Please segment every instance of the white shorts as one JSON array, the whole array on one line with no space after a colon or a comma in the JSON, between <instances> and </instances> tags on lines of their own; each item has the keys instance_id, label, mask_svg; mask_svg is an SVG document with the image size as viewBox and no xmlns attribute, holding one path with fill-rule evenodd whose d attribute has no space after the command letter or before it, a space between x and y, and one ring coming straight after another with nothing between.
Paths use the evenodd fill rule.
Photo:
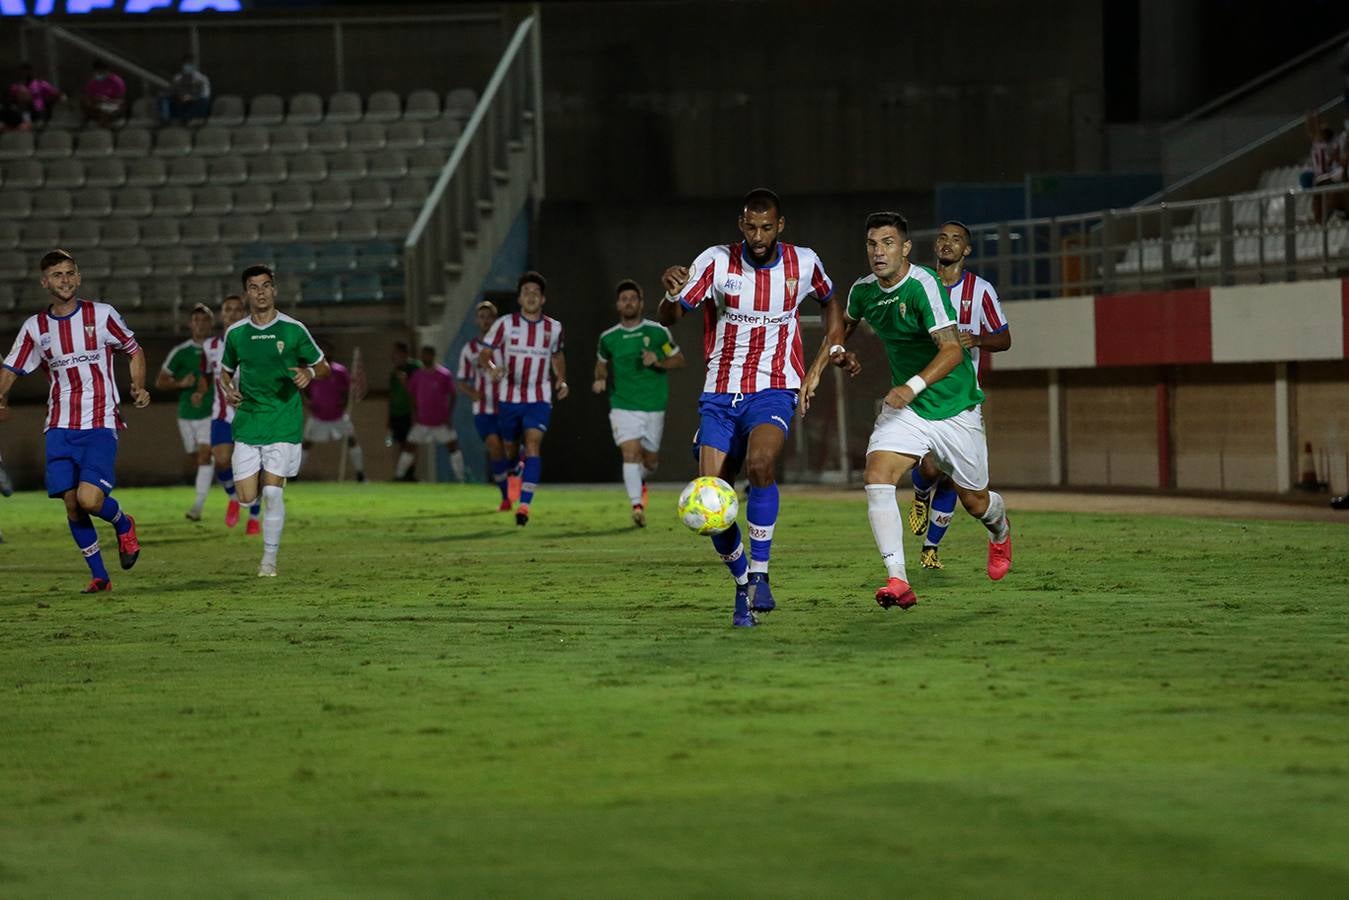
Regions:
<instances>
[{"instance_id":1,"label":"white shorts","mask_svg":"<svg viewBox=\"0 0 1349 900\"><path fill-rule=\"evenodd\" d=\"M341 441L355 436L354 427L348 414L344 413L339 420L322 420L311 417L306 420L303 437L304 441L317 443Z\"/></svg>"},{"instance_id":2,"label":"white shorts","mask_svg":"<svg viewBox=\"0 0 1349 900\"><path fill-rule=\"evenodd\" d=\"M665 411L641 411L621 409L611 409L609 416L614 441L617 445L633 440L640 440L642 448L655 453L659 448L662 438L665 415Z\"/></svg>"},{"instance_id":3,"label":"white shorts","mask_svg":"<svg viewBox=\"0 0 1349 900\"><path fill-rule=\"evenodd\" d=\"M876 420L866 452L887 451L920 458L931 451L939 468L948 474L958 486L970 490L983 490L989 485L987 446L981 411L978 407L964 411L949 419L932 421L922 418L907 407L898 410L886 405Z\"/></svg>"},{"instance_id":4,"label":"white shorts","mask_svg":"<svg viewBox=\"0 0 1349 900\"><path fill-rule=\"evenodd\" d=\"M211 443L210 430L211 419L209 416L201 419L177 419L178 427L185 453L195 453L198 446L204 445L209 447Z\"/></svg>"},{"instance_id":5,"label":"white shorts","mask_svg":"<svg viewBox=\"0 0 1349 900\"><path fill-rule=\"evenodd\" d=\"M407 441L414 444L437 443L448 443L457 441L457 431L447 425L431 426L420 424L414 424L408 432Z\"/></svg>"},{"instance_id":6,"label":"white shorts","mask_svg":"<svg viewBox=\"0 0 1349 900\"><path fill-rule=\"evenodd\" d=\"M287 478L293 477L299 472L302 448L300 443L273 443L259 446L235 442L232 456L232 467L235 480L240 480L256 474L261 470L276 476Z\"/></svg>"}]
</instances>

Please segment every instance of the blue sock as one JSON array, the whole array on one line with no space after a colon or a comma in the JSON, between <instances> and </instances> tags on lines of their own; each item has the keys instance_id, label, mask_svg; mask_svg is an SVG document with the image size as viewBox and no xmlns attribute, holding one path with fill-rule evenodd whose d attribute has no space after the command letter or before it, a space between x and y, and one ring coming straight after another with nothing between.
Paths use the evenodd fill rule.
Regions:
<instances>
[{"instance_id":1,"label":"blue sock","mask_svg":"<svg viewBox=\"0 0 1349 900\"><path fill-rule=\"evenodd\" d=\"M764 487L749 486L746 515L750 539L750 571L767 573L770 556L772 538L779 509L780 498L778 486L774 483Z\"/></svg>"},{"instance_id":2,"label":"blue sock","mask_svg":"<svg viewBox=\"0 0 1349 900\"><path fill-rule=\"evenodd\" d=\"M524 460L520 499L521 506L531 504L533 495L541 478L542 464L540 456L528 456Z\"/></svg>"},{"instance_id":3,"label":"blue sock","mask_svg":"<svg viewBox=\"0 0 1349 900\"><path fill-rule=\"evenodd\" d=\"M262 503L260 498L249 507L250 518L258 518L261 514Z\"/></svg>"},{"instance_id":4,"label":"blue sock","mask_svg":"<svg viewBox=\"0 0 1349 900\"><path fill-rule=\"evenodd\" d=\"M105 498L101 508L95 515L113 525L117 535L125 534L131 527L131 518L123 514L119 505L115 499L109 496Z\"/></svg>"},{"instance_id":5,"label":"blue sock","mask_svg":"<svg viewBox=\"0 0 1349 900\"><path fill-rule=\"evenodd\" d=\"M915 496L926 499L930 497L932 483L923 477L920 470L921 465L915 465L910 471L911 479Z\"/></svg>"},{"instance_id":6,"label":"blue sock","mask_svg":"<svg viewBox=\"0 0 1349 900\"><path fill-rule=\"evenodd\" d=\"M747 580L748 562L745 556L740 530L738 524L721 533L710 536L713 546L726 564L737 584L745 584Z\"/></svg>"},{"instance_id":7,"label":"blue sock","mask_svg":"<svg viewBox=\"0 0 1349 900\"><path fill-rule=\"evenodd\" d=\"M508 486L507 477L511 467L510 461L504 459L492 461L491 465L493 476L493 480L499 488L503 500L508 499Z\"/></svg>"},{"instance_id":8,"label":"blue sock","mask_svg":"<svg viewBox=\"0 0 1349 900\"><path fill-rule=\"evenodd\" d=\"M80 520L68 520L69 528L76 543L84 556L94 578L109 579L109 574L103 562L96 530L93 525L88 515L82 515Z\"/></svg>"},{"instance_id":9,"label":"blue sock","mask_svg":"<svg viewBox=\"0 0 1349 900\"><path fill-rule=\"evenodd\" d=\"M226 466L225 468L216 470L216 477L227 494L231 499L235 498L236 493L233 476L232 466Z\"/></svg>"},{"instance_id":10,"label":"blue sock","mask_svg":"<svg viewBox=\"0 0 1349 900\"><path fill-rule=\"evenodd\" d=\"M941 541L950 525L958 499L956 490L952 486L939 488L931 500L931 510L929 516L929 522L924 546L937 546Z\"/></svg>"}]
</instances>

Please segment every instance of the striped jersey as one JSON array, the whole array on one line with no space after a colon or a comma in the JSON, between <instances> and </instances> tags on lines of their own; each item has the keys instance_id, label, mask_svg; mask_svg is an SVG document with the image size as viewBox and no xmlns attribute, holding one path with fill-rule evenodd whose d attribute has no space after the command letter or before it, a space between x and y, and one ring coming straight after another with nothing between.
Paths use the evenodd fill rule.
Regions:
<instances>
[{"instance_id":1,"label":"striped jersey","mask_svg":"<svg viewBox=\"0 0 1349 900\"><path fill-rule=\"evenodd\" d=\"M961 331L976 335L1001 333L1009 327L1001 308L997 292L987 280L966 270L956 284L947 286L951 302L957 313L957 324ZM977 374L980 366L980 348L971 346L967 351Z\"/></svg>"},{"instance_id":2,"label":"striped jersey","mask_svg":"<svg viewBox=\"0 0 1349 900\"><path fill-rule=\"evenodd\" d=\"M59 428L83 430L124 427L117 410L120 397L115 383L112 359L115 350L131 356L140 349L134 335L114 308L102 302L77 300L75 309L63 318L44 311L27 318L3 364L18 375L27 375L41 365L46 366L49 383L48 414L44 429Z\"/></svg>"},{"instance_id":3,"label":"striped jersey","mask_svg":"<svg viewBox=\"0 0 1349 900\"><path fill-rule=\"evenodd\" d=\"M479 394L479 399L473 402L473 414L496 414L498 404L498 392L501 385L491 379L486 369L479 365L479 354L490 345L475 336L469 340L461 352L456 370L456 377L459 381L467 384ZM494 350L494 355L497 365L503 365L500 352Z\"/></svg>"},{"instance_id":4,"label":"striped jersey","mask_svg":"<svg viewBox=\"0 0 1349 900\"><path fill-rule=\"evenodd\" d=\"M799 389L805 372L798 319L800 301L813 297L821 303L828 302L834 288L815 252L808 248L779 242L776 258L762 267L754 266L743 243L710 247L697 257L690 269L689 278L678 299L687 311L704 304L704 346L708 367L703 392L728 393L750 393L770 389Z\"/></svg>"},{"instance_id":5,"label":"striped jersey","mask_svg":"<svg viewBox=\"0 0 1349 900\"><path fill-rule=\"evenodd\" d=\"M233 421L236 408L227 402L220 380L221 367L220 363L224 352L224 336L212 336L203 343L202 370L210 382L212 391L212 407L211 418L229 423Z\"/></svg>"},{"instance_id":6,"label":"striped jersey","mask_svg":"<svg viewBox=\"0 0 1349 900\"><path fill-rule=\"evenodd\" d=\"M551 368L550 364L552 356L563 351L563 330L560 321L545 315L534 322L517 312L497 319L484 337L484 343L501 351L507 372L498 384L497 400L501 403L551 403L552 397Z\"/></svg>"}]
</instances>

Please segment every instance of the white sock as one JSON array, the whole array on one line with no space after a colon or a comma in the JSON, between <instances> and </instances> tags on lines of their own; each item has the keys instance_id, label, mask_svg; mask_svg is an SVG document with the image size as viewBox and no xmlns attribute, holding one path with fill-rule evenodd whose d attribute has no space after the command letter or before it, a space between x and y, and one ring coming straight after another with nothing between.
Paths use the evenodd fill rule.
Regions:
<instances>
[{"instance_id":1,"label":"white sock","mask_svg":"<svg viewBox=\"0 0 1349 900\"><path fill-rule=\"evenodd\" d=\"M198 514L202 511L212 483L215 479L214 466L210 463L198 466L195 483L196 495L193 511Z\"/></svg>"},{"instance_id":2,"label":"white sock","mask_svg":"<svg viewBox=\"0 0 1349 900\"><path fill-rule=\"evenodd\" d=\"M1001 543L1006 540L1010 530L1006 515L1005 502L999 493L989 491L990 498L988 507L984 515L979 519L987 527L992 543Z\"/></svg>"},{"instance_id":3,"label":"white sock","mask_svg":"<svg viewBox=\"0 0 1349 900\"><path fill-rule=\"evenodd\" d=\"M395 472L395 477L401 479L406 475L413 465L415 458L413 453L406 451L401 451L397 460Z\"/></svg>"},{"instance_id":4,"label":"white sock","mask_svg":"<svg viewBox=\"0 0 1349 900\"><path fill-rule=\"evenodd\" d=\"M358 445L348 447L349 458L355 472L359 473L363 473L363 449Z\"/></svg>"},{"instance_id":5,"label":"white sock","mask_svg":"<svg viewBox=\"0 0 1349 900\"><path fill-rule=\"evenodd\" d=\"M262 488L265 506L262 525L264 550L262 563L275 566L285 519L285 506L283 496L283 489L279 486L267 485Z\"/></svg>"},{"instance_id":6,"label":"white sock","mask_svg":"<svg viewBox=\"0 0 1349 900\"><path fill-rule=\"evenodd\" d=\"M622 477L631 505L636 506L641 503L642 483L643 479L642 472L642 464L634 462L623 462L622 467Z\"/></svg>"},{"instance_id":7,"label":"white sock","mask_svg":"<svg viewBox=\"0 0 1349 900\"><path fill-rule=\"evenodd\" d=\"M465 480L465 467L464 458L461 450L457 449L449 453L451 467L457 482L463 483Z\"/></svg>"},{"instance_id":8,"label":"white sock","mask_svg":"<svg viewBox=\"0 0 1349 900\"><path fill-rule=\"evenodd\" d=\"M864 487L867 495L868 517L876 544L889 577L895 577L907 581L900 514L895 486L884 484L869 484Z\"/></svg>"}]
</instances>

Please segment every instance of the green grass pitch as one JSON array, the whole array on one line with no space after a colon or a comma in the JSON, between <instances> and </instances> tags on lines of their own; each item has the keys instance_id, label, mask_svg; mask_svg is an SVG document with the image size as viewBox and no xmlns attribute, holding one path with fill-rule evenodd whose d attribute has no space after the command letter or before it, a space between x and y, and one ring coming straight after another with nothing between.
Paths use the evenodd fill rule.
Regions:
<instances>
[{"instance_id":1,"label":"green grass pitch","mask_svg":"<svg viewBox=\"0 0 1349 900\"><path fill-rule=\"evenodd\" d=\"M944 572L916 571L916 538L907 544L920 606L883 612L870 597L882 576L861 497L787 492L775 541L773 575L780 607L758 630L732 630L728 578L709 546L676 523L672 490L654 493L650 528L631 528L620 486L604 491L543 487L526 530L496 512L492 489L404 485L336 486L300 482L291 486L278 580L255 578L260 541L223 528L218 492L199 526L183 520L189 489L118 492L140 523L144 552L134 572L114 571L115 592L92 599L75 593L88 579L56 503L28 493L0 504L0 897L459 897L1346 896L1349 869L1349 532L1342 525L1015 512L1015 571L1000 585L985 579L983 530L961 512L943 549Z\"/></svg>"}]
</instances>

